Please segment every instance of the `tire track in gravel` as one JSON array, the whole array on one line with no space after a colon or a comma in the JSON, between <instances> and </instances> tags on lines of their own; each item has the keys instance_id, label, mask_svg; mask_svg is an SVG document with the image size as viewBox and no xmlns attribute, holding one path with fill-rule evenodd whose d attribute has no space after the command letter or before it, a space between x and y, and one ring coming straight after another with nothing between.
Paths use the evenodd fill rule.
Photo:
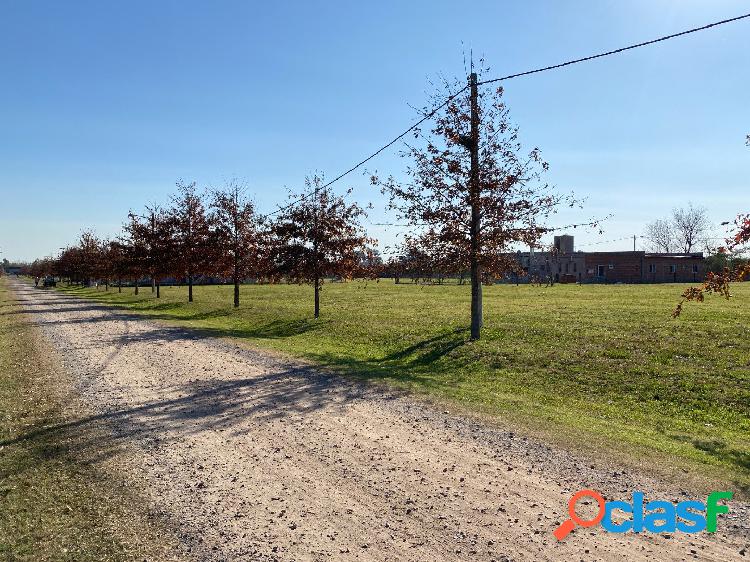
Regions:
<instances>
[{"instance_id":1,"label":"tire track in gravel","mask_svg":"<svg viewBox=\"0 0 750 562\"><path fill-rule=\"evenodd\" d=\"M571 492L592 487L610 496L625 496L637 488L678 502L686 493L625 469L601 464L470 418L452 416L399 393L316 371L308 365L247 349L185 329L162 326L126 312L16 283L16 293L79 381L77 389L93 415L79 424L106 419L113 432L108 447L129 448L132 480L150 496L149 509L173 526L186 549L200 560L654 560L742 560L741 550L748 547L747 506L733 503L734 514L715 535L618 536L580 528L559 544L550 533L564 517Z\"/></svg>"}]
</instances>

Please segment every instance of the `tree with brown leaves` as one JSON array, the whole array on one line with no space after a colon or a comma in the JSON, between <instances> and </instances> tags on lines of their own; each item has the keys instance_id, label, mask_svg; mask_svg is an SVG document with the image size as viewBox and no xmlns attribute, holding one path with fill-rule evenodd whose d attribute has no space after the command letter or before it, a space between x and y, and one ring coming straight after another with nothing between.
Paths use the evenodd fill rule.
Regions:
<instances>
[{"instance_id":1,"label":"tree with brown leaves","mask_svg":"<svg viewBox=\"0 0 750 562\"><path fill-rule=\"evenodd\" d=\"M250 275L256 279L267 277L270 269L267 237L264 232L261 218L256 212L254 202L247 196L247 187L232 179L224 188L213 193L211 219L213 225L217 252L217 267L220 273L231 276L234 284L234 308L240 307L240 283Z\"/></svg>"},{"instance_id":2,"label":"tree with brown leaves","mask_svg":"<svg viewBox=\"0 0 750 562\"><path fill-rule=\"evenodd\" d=\"M122 288L123 280L131 274L131 265L128 248L122 240L110 240L104 247L104 258L109 278L117 282L118 292L122 293Z\"/></svg>"},{"instance_id":3,"label":"tree with brown leaves","mask_svg":"<svg viewBox=\"0 0 750 562\"><path fill-rule=\"evenodd\" d=\"M147 227L144 223L144 218L130 212L128 215L128 222L123 225L123 230L124 234L123 238L122 247L126 256L127 268L127 274L133 279L135 296L139 294L139 281L149 269L148 252L147 242L148 238L146 233Z\"/></svg>"},{"instance_id":4,"label":"tree with brown leaves","mask_svg":"<svg viewBox=\"0 0 750 562\"><path fill-rule=\"evenodd\" d=\"M347 205L343 197L335 194L330 188L323 187L323 177L316 175L306 178L304 193L282 209L272 228L274 237L273 258L276 275L297 283L311 283L314 288L314 317L318 319L320 311L320 291L325 278L350 279L363 270L363 256L372 256L371 245L374 241L367 237L358 220L364 215L364 210L356 204Z\"/></svg>"},{"instance_id":5,"label":"tree with brown leaves","mask_svg":"<svg viewBox=\"0 0 750 562\"><path fill-rule=\"evenodd\" d=\"M130 247L136 262L135 267L144 267L144 271L150 276L152 283L152 291L156 293L156 297L160 299L160 281L174 272L174 248L173 225L168 214L163 211L159 206L147 207L147 215L137 215L132 212L129 213L129 220L125 228L128 234ZM136 294L139 286L136 281Z\"/></svg>"},{"instance_id":6,"label":"tree with brown leaves","mask_svg":"<svg viewBox=\"0 0 750 562\"><path fill-rule=\"evenodd\" d=\"M425 239L451 256L458 256L472 273L471 339L479 339L482 322L482 279L502 277L519 266L509 253L515 244L536 245L547 230L542 224L563 203L573 204L572 198L555 193L541 178L548 167L537 147L525 154L522 149L518 128L510 122L508 109L502 99L502 87L492 91L478 89L473 107L471 91L458 81L444 84L444 90L434 95L433 106L439 105L447 97L450 101L436 119L430 134L423 137L420 130L415 133L416 145L408 145L403 154L414 162L406 169L411 181L402 184L391 177L383 181L374 175L371 180L391 197L391 206L403 221L425 233ZM478 77L474 74L469 78L476 83ZM477 156L472 167L472 153Z\"/></svg>"},{"instance_id":7,"label":"tree with brown leaves","mask_svg":"<svg viewBox=\"0 0 750 562\"><path fill-rule=\"evenodd\" d=\"M681 300L671 315L675 318L680 317L685 301L691 301L703 302L706 294L714 293L729 299L731 295L730 290L731 283L750 279L750 261L724 267L721 272L708 272L702 285L688 288L683 292ZM750 243L750 213L738 215L734 222L735 231L726 240L726 246L718 249L720 254L728 256L742 254ZM750 134L746 138L746 145L750 147Z\"/></svg>"},{"instance_id":8,"label":"tree with brown leaves","mask_svg":"<svg viewBox=\"0 0 750 562\"><path fill-rule=\"evenodd\" d=\"M672 314L675 318L680 316L685 301L692 301L703 302L706 294L713 293L729 299L731 295L730 290L731 283L750 279L750 263L745 262L737 265L727 265L720 273L708 272L702 285L688 288L683 292L682 297ZM739 256L746 250L746 246L750 243L750 214L741 215L734 220L735 231L726 241L726 247L719 248L719 253L729 256L734 255Z\"/></svg>"},{"instance_id":9,"label":"tree with brown leaves","mask_svg":"<svg viewBox=\"0 0 750 562\"><path fill-rule=\"evenodd\" d=\"M76 248L78 250L75 264L77 268L78 276L82 283L87 286L91 284L94 279L101 277L104 269L102 249L102 243L93 232L88 230L81 233Z\"/></svg>"},{"instance_id":10,"label":"tree with brown leaves","mask_svg":"<svg viewBox=\"0 0 750 562\"><path fill-rule=\"evenodd\" d=\"M208 273L214 263L214 253L215 245L211 243L211 230L209 221L201 198L197 191L196 182L186 183L180 180L177 184L178 192L172 199L172 206L168 213L168 220L171 226L172 238L171 242L174 250L172 262L174 272L179 278L183 278L187 281L188 289L188 302L193 302L193 285L195 276Z\"/></svg>"}]
</instances>

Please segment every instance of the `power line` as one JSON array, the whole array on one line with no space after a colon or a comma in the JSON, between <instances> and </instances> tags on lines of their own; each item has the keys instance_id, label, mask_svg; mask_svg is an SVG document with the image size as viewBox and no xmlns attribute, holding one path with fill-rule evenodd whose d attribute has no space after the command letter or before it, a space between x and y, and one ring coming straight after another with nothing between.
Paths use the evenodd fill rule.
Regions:
<instances>
[{"instance_id":1,"label":"power line","mask_svg":"<svg viewBox=\"0 0 750 562\"><path fill-rule=\"evenodd\" d=\"M484 85L553 70L621 53L642 47L651 45L698 32L707 30L718 26L750 18L750 13L723 20L643 42L565 62L483 81L477 83L477 85ZM400 140L423 123L431 118L454 99L468 89L468 84L448 97L441 103L408 128L371 154L323 185L320 189L325 189L343 178L377 156ZM306 193L290 203L266 215L270 217L282 212L308 199L311 195Z\"/></svg>"},{"instance_id":2,"label":"power line","mask_svg":"<svg viewBox=\"0 0 750 562\"><path fill-rule=\"evenodd\" d=\"M607 240L602 240L594 242L591 242L583 244L579 244L578 247L587 247L591 246L604 244L618 242L627 240L631 240L634 238L631 236L627 236L625 237Z\"/></svg>"},{"instance_id":3,"label":"power line","mask_svg":"<svg viewBox=\"0 0 750 562\"><path fill-rule=\"evenodd\" d=\"M431 118L439 111L469 87L465 86L450 96L444 101L422 117L422 118L413 124L407 129L377 150L347 170L325 184L320 189L324 189L336 182L374 158L404 137L423 123ZM295 202L293 202L267 215L272 216L289 208L303 201L311 195L307 194L302 196Z\"/></svg>"},{"instance_id":4,"label":"power line","mask_svg":"<svg viewBox=\"0 0 750 562\"><path fill-rule=\"evenodd\" d=\"M609 51L572 60L557 64L493 79L485 80L478 83L480 85L488 84L557 69L572 65L597 59L620 53L687 35L706 30L722 25L745 19L750 17L750 13L744 15L738 16L680 32L624 47Z\"/></svg>"}]
</instances>

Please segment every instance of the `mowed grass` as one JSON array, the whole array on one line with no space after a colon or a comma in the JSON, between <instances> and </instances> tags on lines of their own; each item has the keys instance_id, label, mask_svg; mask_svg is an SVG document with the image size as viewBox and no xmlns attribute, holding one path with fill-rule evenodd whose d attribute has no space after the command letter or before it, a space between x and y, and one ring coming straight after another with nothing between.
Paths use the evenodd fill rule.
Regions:
<instances>
[{"instance_id":1,"label":"mowed grass","mask_svg":"<svg viewBox=\"0 0 750 562\"><path fill-rule=\"evenodd\" d=\"M376 282L328 283L322 293L321 319L312 319L312 288L302 285L243 285L241 309L233 310L231 286L200 286L195 288L195 303L188 304L185 288L164 287L158 301L147 287L136 297L131 289L60 288L67 293L125 307L159 319L304 357L345 373L388 382L511 420L595 450L622 449L642 463L675 463L703 475L719 476L745 488L750 482L750 284L736 286L733 299L709 298L705 304L688 303L680 319L672 319L670 315L685 285L559 285L552 287L496 285L484 289L485 325L481 342L468 341L469 286L422 286L383 280Z\"/></svg>"},{"instance_id":2,"label":"mowed grass","mask_svg":"<svg viewBox=\"0 0 750 562\"><path fill-rule=\"evenodd\" d=\"M100 469L97 465L116 454L106 432L100 431L84 418L72 417L70 410L70 396L65 395L65 376L34 335L34 330L2 278L0 278L0 560L11 562L18 561L112 561L165 559L164 545L168 544L159 525L147 519L142 499Z\"/></svg>"}]
</instances>

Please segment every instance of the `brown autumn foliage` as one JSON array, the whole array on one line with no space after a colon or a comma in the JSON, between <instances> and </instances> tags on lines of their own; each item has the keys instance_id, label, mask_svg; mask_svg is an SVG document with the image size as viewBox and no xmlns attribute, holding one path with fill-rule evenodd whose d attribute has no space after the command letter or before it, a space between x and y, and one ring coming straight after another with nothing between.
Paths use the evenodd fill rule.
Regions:
<instances>
[{"instance_id":1,"label":"brown autumn foliage","mask_svg":"<svg viewBox=\"0 0 750 562\"><path fill-rule=\"evenodd\" d=\"M731 283L750 279L750 263L745 263L735 267L725 267L720 273L708 272L702 285L688 288L683 292L681 300L673 311L672 315L675 319L680 316L685 302L690 301L703 302L706 294L714 293L730 299L730 287ZM733 253L737 254L741 253L744 247L750 243L750 213L746 214L739 214L734 221L736 231L726 241L727 246L719 249L719 253L728 254ZM750 147L750 135L746 136L746 145Z\"/></svg>"},{"instance_id":2,"label":"brown autumn foliage","mask_svg":"<svg viewBox=\"0 0 750 562\"><path fill-rule=\"evenodd\" d=\"M258 279L268 277L270 269L270 260L267 236L263 229L263 221L256 211L254 203L247 195L247 187L232 179L222 190L213 191L212 210L210 218L214 231L214 239L217 248L216 257L218 270L220 274L230 277L234 285L234 307L240 307L240 283L249 276Z\"/></svg>"},{"instance_id":3,"label":"brown autumn foliage","mask_svg":"<svg viewBox=\"0 0 750 562\"><path fill-rule=\"evenodd\" d=\"M314 288L314 316L318 319L320 310L319 295L324 279L331 278L350 279L364 271L363 263L374 261L372 248L373 240L367 236L359 221L365 211L356 204L347 204L343 197L335 194L329 187L323 187L323 177L316 175L305 179L306 188L296 204L290 204L283 208L271 229L274 237L273 252L274 276L298 283L311 283Z\"/></svg>"},{"instance_id":4,"label":"brown autumn foliage","mask_svg":"<svg viewBox=\"0 0 750 562\"><path fill-rule=\"evenodd\" d=\"M131 273L131 266L129 256L128 247L120 240L112 240L107 242L103 248L106 273L107 279L117 282L118 292L122 292L122 284L124 279L128 278Z\"/></svg>"},{"instance_id":5,"label":"brown autumn foliage","mask_svg":"<svg viewBox=\"0 0 750 562\"><path fill-rule=\"evenodd\" d=\"M188 302L193 302L193 285L195 276L214 273L215 254L210 223L205 210L201 196L197 192L196 182L186 183L180 180L177 184L178 193L172 197L172 206L164 219L169 223L166 227L169 231L164 233L165 238L171 235L171 245L174 252L171 259L172 269L177 278L185 279L188 286ZM162 243L167 242L166 238L162 239Z\"/></svg>"},{"instance_id":6,"label":"brown autumn foliage","mask_svg":"<svg viewBox=\"0 0 750 562\"><path fill-rule=\"evenodd\" d=\"M412 161L406 171L411 181L401 182L391 177L384 180L373 174L371 181L389 195L391 208L419 234L412 235L437 264L453 263L456 270L472 269L472 298L478 293L478 320L472 302L472 338L478 338L481 324L481 282L500 277L519 268L517 262L509 253L514 245L536 246L547 229L544 222L563 204L574 205L572 197L558 194L541 177L549 169L538 148L525 152L520 141L519 130L510 120L508 109L503 100L503 88L478 90L478 139L472 138L472 109L469 89L464 89L463 82L446 82L433 98L432 105L437 106L445 99L450 99L444 111L435 117L434 125L428 135L416 130L414 145L408 144L402 155ZM477 194L472 195L471 166L471 149L478 145L479 175ZM472 207L478 210L478 216L472 217Z\"/></svg>"},{"instance_id":7,"label":"brown autumn foliage","mask_svg":"<svg viewBox=\"0 0 750 562\"><path fill-rule=\"evenodd\" d=\"M731 283L750 279L750 264L745 263L735 267L725 267L720 273L708 272L704 281L700 286L687 288L683 293L682 298L671 315L676 318L682 313L683 304L687 301L703 302L706 294L714 293L730 299L730 287ZM736 232L726 240L727 246L719 249L719 253L739 253L745 245L750 244L750 214L740 215L735 220Z\"/></svg>"},{"instance_id":8,"label":"brown autumn foliage","mask_svg":"<svg viewBox=\"0 0 750 562\"><path fill-rule=\"evenodd\" d=\"M136 215L133 211L129 213L128 222L124 227L128 236L128 243L135 272L136 280L140 277L141 271L150 277L153 283L152 288L160 298L160 282L174 271L174 248L173 224L168 215L159 207L154 207L147 207L147 215ZM136 282L136 294L138 287Z\"/></svg>"}]
</instances>

